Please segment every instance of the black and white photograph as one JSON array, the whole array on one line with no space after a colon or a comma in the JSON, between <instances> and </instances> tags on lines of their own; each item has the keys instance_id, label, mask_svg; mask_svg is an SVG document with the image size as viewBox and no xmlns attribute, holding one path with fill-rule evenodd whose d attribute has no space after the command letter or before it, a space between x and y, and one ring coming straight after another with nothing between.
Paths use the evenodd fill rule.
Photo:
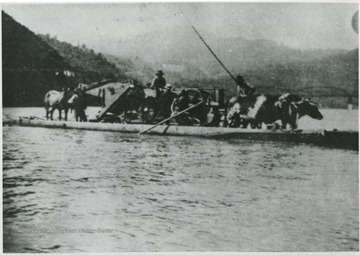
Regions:
<instances>
[{"instance_id":1,"label":"black and white photograph","mask_svg":"<svg viewBox=\"0 0 360 255\"><path fill-rule=\"evenodd\" d=\"M2 245L4 253L178 252L359 252L359 113L358 106L359 68L358 3L270 2L123 2L1 3L2 87Z\"/></svg>"}]
</instances>

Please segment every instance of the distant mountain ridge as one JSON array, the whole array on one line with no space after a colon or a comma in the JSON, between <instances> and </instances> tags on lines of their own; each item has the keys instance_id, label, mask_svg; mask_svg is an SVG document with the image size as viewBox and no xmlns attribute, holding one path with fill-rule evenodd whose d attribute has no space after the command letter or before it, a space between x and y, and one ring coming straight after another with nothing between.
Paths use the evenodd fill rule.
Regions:
<instances>
[{"instance_id":1,"label":"distant mountain ridge","mask_svg":"<svg viewBox=\"0 0 360 255\"><path fill-rule=\"evenodd\" d=\"M147 33L134 38L118 42L116 50L113 50L112 55L127 57L139 56L143 60L156 66L167 66L175 65L180 69L186 67L193 68L195 67L210 78L221 75L224 71L195 33L189 28L180 27L175 29L159 31L156 33ZM244 72L265 67L270 64L279 63L284 64L296 61L310 61L322 58L331 55L345 53L345 50L309 50L303 51L290 48L270 40L248 40L241 37L231 38L222 38L210 34L204 33L202 36L226 66L233 72Z\"/></svg>"},{"instance_id":2,"label":"distant mountain ridge","mask_svg":"<svg viewBox=\"0 0 360 255\"><path fill-rule=\"evenodd\" d=\"M178 87L215 87L228 89L227 96L235 95L234 83L204 45L191 30L162 31L157 34L146 34L119 42L116 54L96 53L85 45L75 46L58 40L47 35L36 35L3 12L3 98L4 106L38 106L42 104L44 94L50 89L60 89L65 86L75 86L78 82L91 83L106 79L121 80L133 78L138 80L143 84L151 82L157 69L162 69L168 82ZM206 33L206 40L219 57L234 75L240 74L244 76L246 81L257 87L281 87L288 91L292 91L311 86L317 88L328 86L340 89L333 93L343 93L341 89L353 94L357 94L358 88L358 48L352 51L338 50L311 50L303 51L289 48L269 40L249 40L242 38L220 39ZM338 104L338 100L327 100L325 105L336 107L345 105L343 101ZM63 74L66 69L76 75L67 77Z\"/></svg>"}]
</instances>

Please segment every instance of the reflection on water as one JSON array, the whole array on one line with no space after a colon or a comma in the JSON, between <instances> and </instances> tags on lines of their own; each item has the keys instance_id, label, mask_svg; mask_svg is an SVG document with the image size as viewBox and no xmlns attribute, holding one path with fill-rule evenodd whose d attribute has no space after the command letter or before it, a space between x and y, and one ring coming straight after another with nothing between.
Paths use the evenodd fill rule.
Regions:
<instances>
[{"instance_id":1,"label":"reflection on water","mask_svg":"<svg viewBox=\"0 0 360 255\"><path fill-rule=\"evenodd\" d=\"M328 149L305 145L294 145L275 142L226 141L180 137L143 136L104 132L16 127L3 127L3 208L4 250L8 252L147 251L347 251L359 249L358 232L358 153L353 151Z\"/></svg>"}]
</instances>

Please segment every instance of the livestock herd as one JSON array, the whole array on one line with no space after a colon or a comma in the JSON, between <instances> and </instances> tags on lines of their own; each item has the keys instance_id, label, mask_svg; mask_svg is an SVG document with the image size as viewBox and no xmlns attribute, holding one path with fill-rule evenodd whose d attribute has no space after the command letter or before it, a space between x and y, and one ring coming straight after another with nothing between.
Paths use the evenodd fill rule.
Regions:
<instances>
[{"instance_id":1,"label":"livestock herd","mask_svg":"<svg viewBox=\"0 0 360 255\"><path fill-rule=\"evenodd\" d=\"M315 103L306 98L303 98L297 95L287 93L282 95L249 95L245 97L240 96L234 97L227 101L225 111L225 121L224 126L233 127L239 127L246 128L249 124L253 128L261 128L263 123L267 125L276 123L277 121L281 121L281 128L285 130L289 124L291 129L297 129L298 124L297 123L300 118L304 116L308 116L314 119L321 120L323 117L318 108L318 104Z\"/></svg>"},{"instance_id":2,"label":"livestock herd","mask_svg":"<svg viewBox=\"0 0 360 255\"><path fill-rule=\"evenodd\" d=\"M153 110L162 109L169 109L170 116L173 116L177 113L186 109L190 106L203 102L198 106L174 118L178 125L191 126L206 126L240 128L262 128L264 124L268 126L285 128L297 129L299 119L306 115L314 119L321 120L323 117L319 110L318 105L308 99L295 95L287 93L282 95L251 94L246 96L235 96L226 101L224 109L219 108L219 102L216 102L212 94L204 90L198 89L184 89L179 93L174 93L174 100L169 105L153 106ZM73 90L67 89L60 92L53 90L48 92L45 97L46 118L53 120L53 114L56 109L59 111L59 118L61 121L61 112L65 111L65 119L66 121L69 109L73 109L76 121L87 121L85 110L87 106L85 90L81 88ZM149 99L156 102L155 98L144 98L143 103L139 104L137 109L129 109L142 114L143 120L148 123L155 123L169 117L161 114L157 114L157 118L149 118ZM122 112L126 113L129 108L125 106Z\"/></svg>"}]
</instances>

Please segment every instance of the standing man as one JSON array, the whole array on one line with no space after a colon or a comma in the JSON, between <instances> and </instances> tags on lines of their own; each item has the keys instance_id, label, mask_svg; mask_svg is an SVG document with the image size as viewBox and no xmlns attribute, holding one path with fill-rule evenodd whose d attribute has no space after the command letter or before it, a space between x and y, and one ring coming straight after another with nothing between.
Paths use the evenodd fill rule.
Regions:
<instances>
[{"instance_id":1,"label":"standing man","mask_svg":"<svg viewBox=\"0 0 360 255\"><path fill-rule=\"evenodd\" d=\"M173 92L172 91L172 86L171 84L167 84L165 87L165 92L161 95L159 100L160 108L160 112L163 119L169 118L171 115L171 106L175 98L177 97L175 93ZM168 125L170 121L169 121L165 123Z\"/></svg>"},{"instance_id":2,"label":"standing man","mask_svg":"<svg viewBox=\"0 0 360 255\"><path fill-rule=\"evenodd\" d=\"M236 78L237 87L237 91L239 95L242 94L244 96L246 96L254 93L256 89L252 86L245 82L245 81L241 75L238 75Z\"/></svg>"},{"instance_id":3,"label":"standing man","mask_svg":"<svg viewBox=\"0 0 360 255\"><path fill-rule=\"evenodd\" d=\"M154 79L150 87L151 88L155 88L156 90L156 99L159 99L161 94L162 94L166 84L166 81L164 77L163 78L164 72L163 74L162 70L159 70L156 74L157 77L155 78Z\"/></svg>"}]
</instances>

